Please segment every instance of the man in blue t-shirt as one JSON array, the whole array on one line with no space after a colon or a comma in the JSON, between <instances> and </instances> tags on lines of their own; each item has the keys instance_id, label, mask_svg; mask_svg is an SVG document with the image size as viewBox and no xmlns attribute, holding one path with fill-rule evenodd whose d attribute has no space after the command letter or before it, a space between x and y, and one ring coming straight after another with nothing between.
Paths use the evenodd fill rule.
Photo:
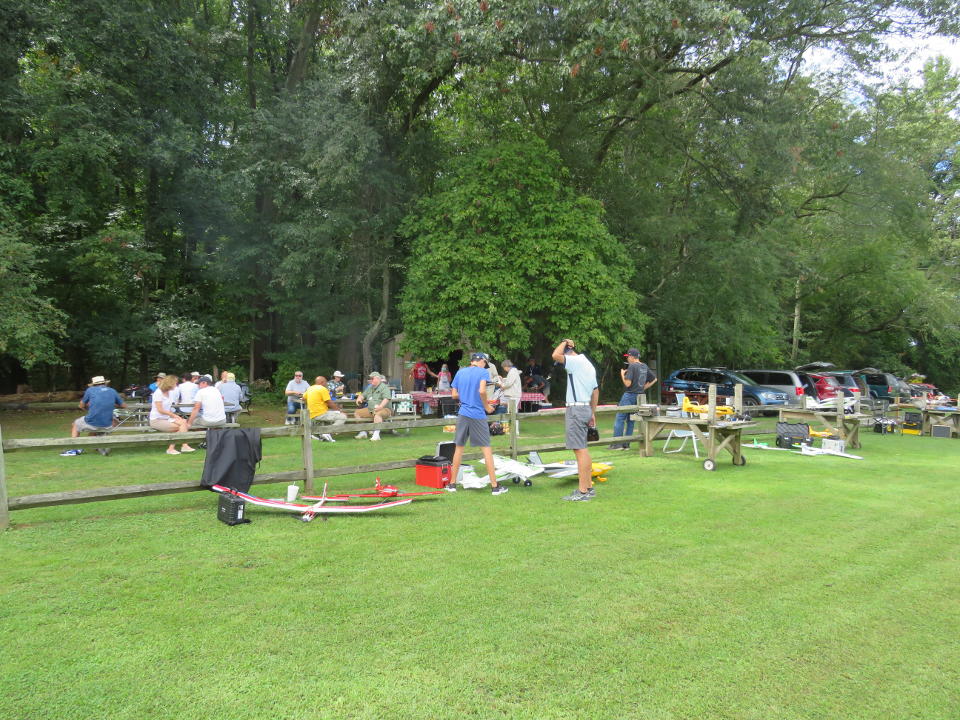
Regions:
<instances>
[{"instance_id":1,"label":"man in blue t-shirt","mask_svg":"<svg viewBox=\"0 0 960 720\"><path fill-rule=\"evenodd\" d=\"M472 446L481 448L492 487L492 495L499 495L507 492L508 488L497 483L492 453L487 415L492 412L492 407L487 399L486 388L489 378L486 355L480 352L476 352L471 355L470 365L456 373L451 386L453 399L461 401L456 425L455 448L451 471L452 481L447 489L454 492L461 463L464 447L469 438Z\"/></svg>"},{"instance_id":2,"label":"man in blue t-shirt","mask_svg":"<svg viewBox=\"0 0 960 720\"><path fill-rule=\"evenodd\" d=\"M81 432L105 432L111 429L113 425L113 411L115 407L124 408L124 400L114 389L107 386L107 380L102 376L95 376L86 390L80 403L80 408L87 411L86 415L76 419L71 426L71 438L78 438ZM81 450L67 450L61 455L81 455Z\"/></svg>"}]
</instances>

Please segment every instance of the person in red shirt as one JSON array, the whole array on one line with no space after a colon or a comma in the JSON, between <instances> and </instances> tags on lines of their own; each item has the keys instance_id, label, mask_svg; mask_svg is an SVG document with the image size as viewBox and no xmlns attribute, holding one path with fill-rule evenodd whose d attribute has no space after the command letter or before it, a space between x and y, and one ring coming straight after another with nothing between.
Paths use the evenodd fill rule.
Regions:
<instances>
[{"instance_id":1,"label":"person in red shirt","mask_svg":"<svg viewBox=\"0 0 960 720\"><path fill-rule=\"evenodd\" d=\"M427 376L429 375L438 378L437 374L432 372L422 358L417 358L416 362L411 371L411 377L413 381L413 391L425 391Z\"/></svg>"}]
</instances>

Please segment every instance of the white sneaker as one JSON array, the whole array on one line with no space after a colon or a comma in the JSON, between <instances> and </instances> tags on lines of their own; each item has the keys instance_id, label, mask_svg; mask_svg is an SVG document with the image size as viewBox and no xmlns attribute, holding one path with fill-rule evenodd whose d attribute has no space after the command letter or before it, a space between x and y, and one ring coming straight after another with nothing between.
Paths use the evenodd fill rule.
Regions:
<instances>
[{"instance_id":1,"label":"white sneaker","mask_svg":"<svg viewBox=\"0 0 960 720\"><path fill-rule=\"evenodd\" d=\"M355 437L355 439L366 439L368 435L366 431L360 431Z\"/></svg>"},{"instance_id":2,"label":"white sneaker","mask_svg":"<svg viewBox=\"0 0 960 720\"><path fill-rule=\"evenodd\" d=\"M329 434L322 434L321 436L324 442L330 442L332 443L337 441Z\"/></svg>"}]
</instances>

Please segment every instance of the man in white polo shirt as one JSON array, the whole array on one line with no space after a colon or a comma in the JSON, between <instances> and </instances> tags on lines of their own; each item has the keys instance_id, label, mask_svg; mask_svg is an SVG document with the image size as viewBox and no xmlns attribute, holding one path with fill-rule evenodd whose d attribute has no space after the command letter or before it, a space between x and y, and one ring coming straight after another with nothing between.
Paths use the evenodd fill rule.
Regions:
<instances>
[{"instance_id":1,"label":"man in white polo shirt","mask_svg":"<svg viewBox=\"0 0 960 720\"><path fill-rule=\"evenodd\" d=\"M202 375L197 382L199 389L194 397L194 406L189 418L187 428L195 427L223 427L226 422L226 416L223 398L218 389L213 386L213 378L208 375Z\"/></svg>"},{"instance_id":2,"label":"man in white polo shirt","mask_svg":"<svg viewBox=\"0 0 960 720\"><path fill-rule=\"evenodd\" d=\"M579 354L574 350L575 344L570 338L562 340L552 353L554 361L565 366L568 374L565 417L566 437L566 447L573 450L577 461L579 485L578 489L562 499L573 501L588 501L596 495L592 487L592 462L587 443L588 428L596 425L595 412L599 394L595 368L585 355Z\"/></svg>"}]
</instances>

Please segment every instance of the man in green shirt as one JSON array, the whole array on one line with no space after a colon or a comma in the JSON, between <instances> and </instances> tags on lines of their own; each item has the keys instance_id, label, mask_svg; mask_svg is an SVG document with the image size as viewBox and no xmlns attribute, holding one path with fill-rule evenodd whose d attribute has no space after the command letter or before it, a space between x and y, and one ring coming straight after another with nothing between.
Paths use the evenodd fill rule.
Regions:
<instances>
[{"instance_id":1,"label":"man in green shirt","mask_svg":"<svg viewBox=\"0 0 960 720\"><path fill-rule=\"evenodd\" d=\"M390 400L392 393L391 389L385 381L385 377L376 371L369 374L370 388L364 397L367 403L367 407L356 410L354 414L355 418L369 419L373 418L374 423L381 423L392 415ZM370 438L373 442L380 440L380 430L374 430ZM365 439L367 435L366 431L362 431L356 435L356 439Z\"/></svg>"}]
</instances>

